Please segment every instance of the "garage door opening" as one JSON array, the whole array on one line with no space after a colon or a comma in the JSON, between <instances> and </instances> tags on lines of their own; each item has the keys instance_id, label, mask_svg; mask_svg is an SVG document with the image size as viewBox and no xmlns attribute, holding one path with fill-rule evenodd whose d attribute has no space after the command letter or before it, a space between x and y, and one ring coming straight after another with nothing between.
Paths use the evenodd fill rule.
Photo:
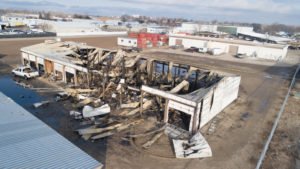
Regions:
<instances>
[{"instance_id":1,"label":"garage door opening","mask_svg":"<svg viewBox=\"0 0 300 169\"><path fill-rule=\"evenodd\" d=\"M32 69L37 70L37 67L35 62L34 61L30 61L29 64Z\"/></svg>"},{"instance_id":2,"label":"garage door opening","mask_svg":"<svg viewBox=\"0 0 300 169\"><path fill-rule=\"evenodd\" d=\"M59 71L55 71L55 79L58 80L63 80L63 73Z\"/></svg>"},{"instance_id":3,"label":"garage door opening","mask_svg":"<svg viewBox=\"0 0 300 169\"><path fill-rule=\"evenodd\" d=\"M24 66L26 66L30 63L29 62L27 59L23 59Z\"/></svg>"},{"instance_id":4,"label":"garage door opening","mask_svg":"<svg viewBox=\"0 0 300 169\"><path fill-rule=\"evenodd\" d=\"M66 73L66 82L69 83L75 84L75 78L74 80L75 76L75 75L71 73L67 72Z\"/></svg>"},{"instance_id":5,"label":"garage door opening","mask_svg":"<svg viewBox=\"0 0 300 169\"><path fill-rule=\"evenodd\" d=\"M191 115L188 114L181 111L170 108L169 111L169 118L168 123L169 123L175 126L183 129L187 131L189 131L190 123L191 119Z\"/></svg>"},{"instance_id":6,"label":"garage door opening","mask_svg":"<svg viewBox=\"0 0 300 169\"><path fill-rule=\"evenodd\" d=\"M45 70L44 65L40 64L38 64L38 68L40 75L41 75L45 74Z\"/></svg>"},{"instance_id":7,"label":"garage door opening","mask_svg":"<svg viewBox=\"0 0 300 169\"><path fill-rule=\"evenodd\" d=\"M52 61L45 60L45 69L46 73L50 74L53 73L54 66Z\"/></svg>"}]
</instances>

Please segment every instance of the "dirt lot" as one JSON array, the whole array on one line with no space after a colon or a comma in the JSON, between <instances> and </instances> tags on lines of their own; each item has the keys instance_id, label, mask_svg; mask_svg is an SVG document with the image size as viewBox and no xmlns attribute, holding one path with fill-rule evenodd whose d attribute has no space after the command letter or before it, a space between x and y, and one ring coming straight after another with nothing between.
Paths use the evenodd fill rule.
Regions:
<instances>
[{"instance_id":1,"label":"dirt lot","mask_svg":"<svg viewBox=\"0 0 300 169\"><path fill-rule=\"evenodd\" d=\"M71 102L63 102L43 109L41 113L36 112L35 115L45 122L75 144L101 162L105 164L106 168L121 169L129 168L136 169L145 168L150 169L154 168L187 169L201 168L230 169L246 169L254 168L263 145L269 132L276 115L282 103L288 87L290 79L297 66L285 63L272 63L268 65L261 65L211 59L206 57L176 55L157 52L144 54L149 57L163 59L163 60L182 61L187 64L203 68L227 72L241 75L242 79L240 88L239 97L236 101L229 106L212 121L216 124L216 129L212 132L208 132L209 124L201 130L213 150L213 157L205 159L181 160L170 158L172 151L171 145L166 137L162 137L154 147L149 151L145 151L136 146L124 143L121 138L125 133L118 134L106 139L94 142L86 142L73 132L76 127L76 121L70 119L68 115L68 108ZM20 59L19 48L44 41L42 39L34 40L16 40L0 41L0 75L7 74L10 70L12 65L19 64ZM85 42L91 45L107 48L116 48L116 37L98 37L96 38L87 38L65 39L74 41ZM299 106L289 103L287 112L295 112L299 114ZM285 160L285 157L277 156L277 159L266 159L266 168L274 160ZM34 80L29 82L36 86L50 86L47 84L43 83L38 80ZM299 138L299 130L293 129L290 134ZM42 97L51 98L54 93L42 93ZM293 56L299 57L300 53L292 53ZM299 121L294 123L299 126ZM291 116L283 118L289 119ZM4 76L8 78L11 76ZM290 155L288 152L286 156Z\"/></svg>"},{"instance_id":2,"label":"dirt lot","mask_svg":"<svg viewBox=\"0 0 300 169\"><path fill-rule=\"evenodd\" d=\"M1 39L0 42L0 71L3 72L10 70L10 68L6 66L8 65L13 65L20 64L20 48L31 45L44 42L47 39L54 39L52 38L35 38L31 39ZM99 47L113 49L113 48L117 48L117 37L113 36L115 37L99 37L71 38L62 38L63 41L72 41L86 43L89 45Z\"/></svg>"},{"instance_id":3,"label":"dirt lot","mask_svg":"<svg viewBox=\"0 0 300 169\"><path fill-rule=\"evenodd\" d=\"M300 144L300 111L299 107L300 101L300 97L293 96L296 93L300 93L300 73L298 73L297 78L298 79L295 84L293 90L292 88L292 93L288 101L287 106L282 116L278 127L275 133L268 152L266 158L265 162L262 168L264 169L298 169L300 166L296 168L295 167L297 157L299 159L300 155L297 154L297 148L300 153L300 147L297 146Z\"/></svg>"}]
</instances>

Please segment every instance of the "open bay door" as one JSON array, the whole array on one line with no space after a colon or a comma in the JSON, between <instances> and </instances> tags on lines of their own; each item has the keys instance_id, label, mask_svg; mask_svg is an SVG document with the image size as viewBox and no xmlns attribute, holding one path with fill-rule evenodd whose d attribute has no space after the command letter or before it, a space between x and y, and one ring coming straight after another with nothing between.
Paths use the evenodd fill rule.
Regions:
<instances>
[{"instance_id":1,"label":"open bay door","mask_svg":"<svg viewBox=\"0 0 300 169\"><path fill-rule=\"evenodd\" d=\"M45 59L44 62L45 60L45 69L46 73L48 73L49 74L54 72L54 67L53 62Z\"/></svg>"}]
</instances>

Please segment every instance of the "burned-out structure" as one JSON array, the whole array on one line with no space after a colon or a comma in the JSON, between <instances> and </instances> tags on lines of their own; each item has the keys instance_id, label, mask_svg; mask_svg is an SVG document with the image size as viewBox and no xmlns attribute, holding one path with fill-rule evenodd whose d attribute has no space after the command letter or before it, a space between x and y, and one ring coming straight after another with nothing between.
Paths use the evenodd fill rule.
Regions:
<instances>
[{"instance_id":1,"label":"burned-out structure","mask_svg":"<svg viewBox=\"0 0 300 169\"><path fill-rule=\"evenodd\" d=\"M43 43L21 48L22 58L22 63L38 70L40 74L51 75L55 80L60 81L67 83L71 83L77 86L87 84L89 81L88 71L89 72L88 66L93 58L93 62L102 61L103 57L109 57L116 54L117 52L112 50L102 49L94 47L89 46L83 43L68 42L62 42L59 40L47 40Z\"/></svg>"},{"instance_id":2,"label":"burned-out structure","mask_svg":"<svg viewBox=\"0 0 300 169\"><path fill-rule=\"evenodd\" d=\"M200 132L200 129L237 98L241 77L237 75L203 69L172 60L156 59L150 56L146 56L141 53L129 52L122 50L109 50L90 46L81 43L54 41L46 41L44 43L22 48L22 63L37 69L52 81L60 81L73 84L65 87L56 100L64 100L63 98L72 98L72 109L69 114L75 119L80 121L79 125L86 125L76 130L83 139L95 141L127 130L124 139L133 140L139 137L153 136L141 146L147 150L164 134L172 139L175 154L177 158L197 158L212 157L212 150ZM133 127L144 132L139 134L131 131ZM33 104L38 108L49 101Z\"/></svg>"},{"instance_id":3,"label":"burned-out structure","mask_svg":"<svg viewBox=\"0 0 300 169\"><path fill-rule=\"evenodd\" d=\"M73 84L72 94L88 93L80 103L78 107L86 105L90 105L97 100L97 107L106 104L118 111L118 116L127 117L134 117L148 112L157 117L158 121L173 124L178 127L183 128L190 133L195 133L238 97L239 86L241 78L237 75L230 74L202 69L183 64L165 60L156 60L138 53L128 53L122 50L110 50L89 46L85 44L72 42L64 42L52 40L43 43L27 47L21 48L23 64L28 64L33 67L46 74L55 76L57 80Z\"/></svg>"},{"instance_id":4,"label":"burned-out structure","mask_svg":"<svg viewBox=\"0 0 300 169\"><path fill-rule=\"evenodd\" d=\"M240 81L240 76L233 75L204 70L186 65L180 65L180 63L154 61L153 63L157 69L154 72L157 85L152 86L146 84L141 87L142 96L146 94L158 97L164 101L163 112L163 122L168 123L173 113L179 113L186 123L186 128L191 134L196 132L213 118L238 97L238 93ZM166 80L161 81L162 79ZM164 67L166 68L159 68Z\"/></svg>"}]
</instances>

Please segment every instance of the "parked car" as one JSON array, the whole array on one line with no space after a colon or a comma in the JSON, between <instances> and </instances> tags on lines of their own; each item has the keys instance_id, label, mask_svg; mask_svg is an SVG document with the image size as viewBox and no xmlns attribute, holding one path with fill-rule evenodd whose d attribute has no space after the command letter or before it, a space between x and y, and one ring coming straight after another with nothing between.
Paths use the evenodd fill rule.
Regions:
<instances>
[{"instance_id":1,"label":"parked car","mask_svg":"<svg viewBox=\"0 0 300 169\"><path fill-rule=\"evenodd\" d=\"M191 47L189 48L184 50L185 52L189 52L193 53L194 52L198 52L199 50L199 48L195 47Z\"/></svg>"},{"instance_id":2,"label":"parked car","mask_svg":"<svg viewBox=\"0 0 300 169\"><path fill-rule=\"evenodd\" d=\"M0 35L5 35L9 33L7 30L1 30L0 33Z\"/></svg>"},{"instance_id":3,"label":"parked car","mask_svg":"<svg viewBox=\"0 0 300 169\"><path fill-rule=\"evenodd\" d=\"M177 44L169 47L172 49L182 49L183 47L183 45L179 45Z\"/></svg>"},{"instance_id":4,"label":"parked car","mask_svg":"<svg viewBox=\"0 0 300 169\"><path fill-rule=\"evenodd\" d=\"M239 53L233 56L237 57L235 58L240 58L240 59L248 57L246 56L248 55Z\"/></svg>"},{"instance_id":5,"label":"parked car","mask_svg":"<svg viewBox=\"0 0 300 169\"><path fill-rule=\"evenodd\" d=\"M125 47L121 49L125 50L123 51L130 52L138 52L138 53L142 51L142 49L137 47Z\"/></svg>"},{"instance_id":6,"label":"parked car","mask_svg":"<svg viewBox=\"0 0 300 169\"><path fill-rule=\"evenodd\" d=\"M25 34L25 32L21 30L12 30L11 32L18 34Z\"/></svg>"},{"instance_id":7,"label":"parked car","mask_svg":"<svg viewBox=\"0 0 300 169\"><path fill-rule=\"evenodd\" d=\"M16 76L22 77L26 79L33 78L39 76L39 72L37 71L32 69L31 67L27 66L23 66L16 68L12 70L12 73Z\"/></svg>"}]
</instances>

